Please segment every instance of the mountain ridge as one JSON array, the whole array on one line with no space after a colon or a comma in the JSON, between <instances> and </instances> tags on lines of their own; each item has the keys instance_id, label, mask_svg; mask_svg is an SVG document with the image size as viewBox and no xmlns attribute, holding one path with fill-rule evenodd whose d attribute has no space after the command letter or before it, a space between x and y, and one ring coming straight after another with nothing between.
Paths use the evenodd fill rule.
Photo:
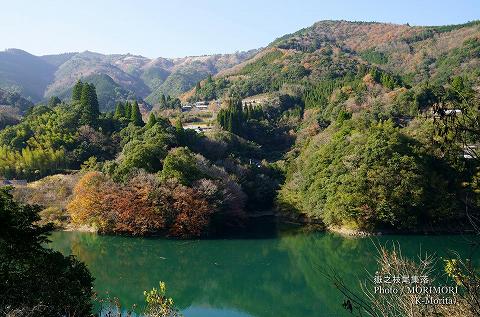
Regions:
<instances>
[{"instance_id":1,"label":"mountain ridge","mask_svg":"<svg viewBox=\"0 0 480 317\"><path fill-rule=\"evenodd\" d=\"M162 94L175 96L194 86L198 81L221 70L232 66L248 58L256 52L255 50L230 54L222 54L191 56L176 58L167 58L159 57L151 59L140 55L126 54L103 54L90 51L62 53L37 56L20 49L8 49L0 53L0 88L19 93L30 101L37 102L44 101L53 96L57 96L63 99L69 99L71 90L77 80L103 75L107 75L129 95L135 98L145 99L152 104L156 104ZM102 110L112 110L112 106L118 100L108 100ZM112 95L111 92L100 92L100 95Z\"/></svg>"},{"instance_id":2,"label":"mountain ridge","mask_svg":"<svg viewBox=\"0 0 480 317\"><path fill-rule=\"evenodd\" d=\"M270 76L277 77L283 69L285 77L278 80L285 81L292 76L308 78L329 76L342 71L342 67L352 63L371 65L402 76L405 81L418 82L431 75L443 79L451 75L441 68L442 59L449 58L455 49L460 49L466 40L480 38L480 21L473 21L456 25L434 26L411 26L407 24L400 24L377 22L360 22L326 20L316 22L310 26L275 39L266 47L236 53L189 56L176 58L150 58L133 54L103 54L90 51L74 52L36 56L19 49L10 49L0 52L0 88L17 92L33 102L44 101L53 95L68 100L72 86L78 79L101 78L106 80L104 87L116 87L122 91L113 95L112 91L98 92L103 96L126 96L142 99L153 105L157 104L162 94L178 96L183 100L205 97L201 95L196 97L194 88L197 82L204 82L211 75L215 78L224 78L230 85L257 85L260 83L248 82L249 78L258 77L258 73L252 73L268 66L276 69ZM464 61L456 61L459 68L480 66L474 59L469 65ZM109 99L102 106L103 111L110 110L117 100ZM213 96L219 97L232 92L230 87ZM272 89L259 88L245 95L265 92ZM111 80L100 75L107 75L116 84L111 86Z\"/></svg>"},{"instance_id":3,"label":"mountain ridge","mask_svg":"<svg viewBox=\"0 0 480 317\"><path fill-rule=\"evenodd\" d=\"M480 66L477 54L480 38L480 21L473 21L457 25L439 26L413 26L388 23L336 21L327 20L316 22L311 26L277 38L253 57L230 68L215 74L215 83L202 82L202 88L197 94L194 88L180 96L183 101L217 98L234 95L244 98L257 94L280 90L284 84L303 81L313 84L321 80L339 77L358 67L377 68L382 71L399 77L406 84L418 83L430 79L445 82L448 77ZM453 62L457 67L444 67Z\"/></svg>"}]
</instances>

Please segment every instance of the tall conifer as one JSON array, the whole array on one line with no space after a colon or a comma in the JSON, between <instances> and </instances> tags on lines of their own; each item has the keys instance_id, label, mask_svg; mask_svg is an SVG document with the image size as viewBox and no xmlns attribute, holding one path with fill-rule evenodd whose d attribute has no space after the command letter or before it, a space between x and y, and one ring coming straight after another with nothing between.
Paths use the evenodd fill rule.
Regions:
<instances>
[{"instance_id":1,"label":"tall conifer","mask_svg":"<svg viewBox=\"0 0 480 317\"><path fill-rule=\"evenodd\" d=\"M131 115L130 120L134 125L138 126L142 126L144 125L138 103L136 102L138 101L134 101L131 107Z\"/></svg>"},{"instance_id":2,"label":"tall conifer","mask_svg":"<svg viewBox=\"0 0 480 317\"><path fill-rule=\"evenodd\" d=\"M118 119L126 117L125 116L125 108L123 103L122 102L118 102L116 106L114 117L114 118Z\"/></svg>"},{"instance_id":3,"label":"tall conifer","mask_svg":"<svg viewBox=\"0 0 480 317\"><path fill-rule=\"evenodd\" d=\"M127 100L125 103L125 119L126 117L129 121L131 117L131 106L129 102Z\"/></svg>"},{"instance_id":4,"label":"tall conifer","mask_svg":"<svg viewBox=\"0 0 480 317\"><path fill-rule=\"evenodd\" d=\"M146 126L148 129L154 126L155 125L157 121L155 115L152 113L150 113L147 125Z\"/></svg>"},{"instance_id":5,"label":"tall conifer","mask_svg":"<svg viewBox=\"0 0 480 317\"><path fill-rule=\"evenodd\" d=\"M78 80L74 86L72 92L72 101L80 101L83 87L83 84L81 80Z\"/></svg>"}]
</instances>

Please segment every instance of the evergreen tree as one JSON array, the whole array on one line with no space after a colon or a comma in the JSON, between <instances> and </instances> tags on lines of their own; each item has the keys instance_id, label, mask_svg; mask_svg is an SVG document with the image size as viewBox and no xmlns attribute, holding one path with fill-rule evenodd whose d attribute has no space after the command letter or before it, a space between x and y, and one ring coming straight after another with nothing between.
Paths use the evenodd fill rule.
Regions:
<instances>
[{"instance_id":1,"label":"evergreen tree","mask_svg":"<svg viewBox=\"0 0 480 317\"><path fill-rule=\"evenodd\" d=\"M81 80L78 80L74 86L72 92L72 101L80 101L83 88L84 85Z\"/></svg>"},{"instance_id":2,"label":"evergreen tree","mask_svg":"<svg viewBox=\"0 0 480 317\"><path fill-rule=\"evenodd\" d=\"M181 107L181 102L179 98L176 98L171 101L171 103L170 108L174 109L178 108L179 110Z\"/></svg>"},{"instance_id":3,"label":"evergreen tree","mask_svg":"<svg viewBox=\"0 0 480 317\"><path fill-rule=\"evenodd\" d=\"M92 307L91 303L93 279L85 265L72 257L65 257L57 251L47 248L48 235L53 231L53 224L40 225L39 206L21 204L13 199L9 188L0 188L0 217L1 221L0 240L0 306L2 310L2 316L27 316L90 316ZM7 312L16 312L11 314Z\"/></svg>"},{"instance_id":4,"label":"evergreen tree","mask_svg":"<svg viewBox=\"0 0 480 317\"><path fill-rule=\"evenodd\" d=\"M155 115L152 113L150 113L150 114L147 125L146 126L148 129L152 127L156 124L157 121Z\"/></svg>"},{"instance_id":5,"label":"evergreen tree","mask_svg":"<svg viewBox=\"0 0 480 317\"><path fill-rule=\"evenodd\" d=\"M114 117L116 119L124 118L125 116L125 108L122 102L118 102L116 106Z\"/></svg>"},{"instance_id":6,"label":"evergreen tree","mask_svg":"<svg viewBox=\"0 0 480 317\"><path fill-rule=\"evenodd\" d=\"M82 84L82 89L81 93L80 102L82 109L82 111L80 121L82 125L91 125L92 121L91 115L90 111L88 111L90 99L89 94L90 96L90 87L88 84L84 84L83 86Z\"/></svg>"},{"instance_id":7,"label":"evergreen tree","mask_svg":"<svg viewBox=\"0 0 480 317\"><path fill-rule=\"evenodd\" d=\"M378 68L375 67L370 70L370 74L375 82L380 83L381 78L381 74L382 74Z\"/></svg>"},{"instance_id":8,"label":"evergreen tree","mask_svg":"<svg viewBox=\"0 0 480 317\"><path fill-rule=\"evenodd\" d=\"M217 120L220 126L224 129L230 132L237 134L241 133L244 126L244 122L245 122L247 118L247 114L243 111L242 106L241 100L234 98L227 100L227 108L221 110L217 116Z\"/></svg>"},{"instance_id":9,"label":"evergreen tree","mask_svg":"<svg viewBox=\"0 0 480 317\"><path fill-rule=\"evenodd\" d=\"M126 117L129 121L131 117L131 106L129 102L127 100L125 103L125 119Z\"/></svg>"},{"instance_id":10,"label":"evergreen tree","mask_svg":"<svg viewBox=\"0 0 480 317\"><path fill-rule=\"evenodd\" d=\"M90 84L90 103L93 114L94 112L95 117L98 117L100 114L99 104L97 94L96 92L96 88L94 84Z\"/></svg>"},{"instance_id":11,"label":"evergreen tree","mask_svg":"<svg viewBox=\"0 0 480 317\"><path fill-rule=\"evenodd\" d=\"M144 124L139 107L137 101L134 101L131 107L131 115L130 120L134 125L139 126L143 126Z\"/></svg>"},{"instance_id":12,"label":"evergreen tree","mask_svg":"<svg viewBox=\"0 0 480 317\"><path fill-rule=\"evenodd\" d=\"M175 129L177 137L177 139L180 144L184 144L185 142L185 132L183 126L183 125L180 118L175 122Z\"/></svg>"},{"instance_id":13,"label":"evergreen tree","mask_svg":"<svg viewBox=\"0 0 480 317\"><path fill-rule=\"evenodd\" d=\"M96 92L95 85L86 83L83 84L81 96L80 101L82 107L81 124L87 125L91 125L91 126L95 125L97 119L99 115L99 107Z\"/></svg>"},{"instance_id":14,"label":"evergreen tree","mask_svg":"<svg viewBox=\"0 0 480 317\"><path fill-rule=\"evenodd\" d=\"M251 119L252 117L252 108L250 104L249 105L245 105L245 116L247 120Z\"/></svg>"},{"instance_id":15,"label":"evergreen tree","mask_svg":"<svg viewBox=\"0 0 480 317\"><path fill-rule=\"evenodd\" d=\"M195 90L196 93L199 93L201 89L201 87L200 82L197 82Z\"/></svg>"},{"instance_id":16,"label":"evergreen tree","mask_svg":"<svg viewBox=\"0 0 480 317\"><path fill-rule=\"evenodd\" d=\"M164 109L168 108L167 102L166 98L164 94L162 94L160 98L160 109Z\"/></svg>"},{"instance_id":17,"label":"evergreen tree","mask_svg":"<svg viewBox=\"0 0 480 317\"><path fill-rule=\"evenodd\" d=\"M238 119L237 114L235 110L234 110L230 112L229 125L229 131L236 134L239 132L237 131L238 123L237 125Z\"/></svg>"}]
</instances>

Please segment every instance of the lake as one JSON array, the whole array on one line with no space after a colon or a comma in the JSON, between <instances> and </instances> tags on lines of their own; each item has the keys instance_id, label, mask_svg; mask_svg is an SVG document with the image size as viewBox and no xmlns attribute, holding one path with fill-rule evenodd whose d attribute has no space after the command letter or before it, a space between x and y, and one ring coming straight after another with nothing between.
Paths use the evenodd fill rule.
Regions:
<instances>
[{"instance_id":1,"label":"lake","mask_svg":"<svg viewBox=\"0 0 480 317\"><path fill-rule=\"evenodd\" d=\"M159 281L166 282L168 295L174 298L177 305L186 317L245 317L250 316L260 317L351 316L341 308L343 297L321 273L333 267L351 286L358 286L358 279L367 277L366 270L375 273L375 243L391 245L392 241L400 243L403 254L414 256L420 252L435 253L440 256L449 256L449 250L457 250L463 255L469 255L468 238L464 236L383 236L371 238L346 238L330 233L286 232L277 234L273 237L261 237L208 240L171 240L156 238L141 238L114 236L103 236L91 233L73 232L54 232L51 237L51 247L60 251L66 255L73 254L86 264L95 278L95 289L101 295L108 291L111 296L117 297L127 306L134 304L143 305L143 291L158 286Z\"/></svg>"}]
</instances>

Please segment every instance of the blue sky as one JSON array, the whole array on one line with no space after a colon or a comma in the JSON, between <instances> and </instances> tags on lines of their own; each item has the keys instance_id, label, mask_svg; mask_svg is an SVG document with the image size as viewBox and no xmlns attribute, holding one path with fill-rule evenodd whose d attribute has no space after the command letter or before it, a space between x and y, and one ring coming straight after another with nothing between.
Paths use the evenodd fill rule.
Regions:
<instances>
[{"instance_id":1,"label":"blue sky","mask_svg":"<svg viewBox=\"0 0 480 317\"><path fill-rule=\"evenodd\" d=\"M480 19L480 0L458 0L454 1L434 0L361 1L347 0L266 1L256 0L225 1L217 0L180 1L118 0L77 0L73 1L51 0L0 0L0 49L11 48L20 48L37 55L87 50L105 53L130 53L153 57L176 57L217 53L225 53L261 47L282 35L310 25L319 20L334 19L406 23L413 25L432 25L453 24Z\"/></svg>"}]
</instances>

